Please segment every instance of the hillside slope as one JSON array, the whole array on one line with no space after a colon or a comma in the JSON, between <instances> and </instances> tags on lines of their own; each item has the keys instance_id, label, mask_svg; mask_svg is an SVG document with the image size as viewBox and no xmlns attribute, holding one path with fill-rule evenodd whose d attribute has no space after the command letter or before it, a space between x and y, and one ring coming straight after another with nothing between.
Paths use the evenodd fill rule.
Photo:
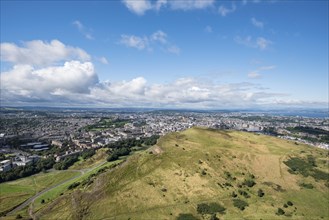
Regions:
<instances>
[{"instance_id":1,"label":"hillside slope","mask_svg":"<svg viewBox=\"0 0 329 220\"><path fill-rule=\"evenodd\" d=\"M113 170L100 175L89 185L78 188L65 194L36 214L42 219L203 219L210 219L214 214L221 219L231 219L244 217L246 219L280 219L284 218L295 219L329 219L329 211L327 206L329 201L328 184L328 151L317 149L272 137L243 132L231 131L221 131L199 128L193 128L183 132L167 134L158 141L157 145L142 153L133 155L125 163Z\"/></svg>"}]
</instances>

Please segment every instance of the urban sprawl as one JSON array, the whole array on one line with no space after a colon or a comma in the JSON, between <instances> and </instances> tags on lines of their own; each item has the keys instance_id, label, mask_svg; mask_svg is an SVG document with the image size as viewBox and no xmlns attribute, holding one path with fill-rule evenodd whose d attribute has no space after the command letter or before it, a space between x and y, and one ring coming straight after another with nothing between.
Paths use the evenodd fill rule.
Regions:
<instances>
[{"instance_id":1,"label":"urban sprawl","mask_svg":"<svg viewBox=\"0 0 329 220\"><path fill-rule=\"evenodd\" d=\"M218 112L166 111L122 112L121 113L92 111L51 111L5 110L1 112L0 131L0 154L5 155L11 155L0 162L0 172L7 171L17 166L24 166L35 163L41 158L52 157L58 162L71 155L80 153L88 149L105 147L110 144L125 139L138 139L158 135L162 136L170 132L181 131L196 126L217 129L227 129L261 133L276 136L285 139L294 141L297 147L302 143L329 150L329 118L316 118L281 116L275 116L262 113ZM52 148L61 148L69 146L63 153L53 153Z\"/></svg>"}]
</instances>

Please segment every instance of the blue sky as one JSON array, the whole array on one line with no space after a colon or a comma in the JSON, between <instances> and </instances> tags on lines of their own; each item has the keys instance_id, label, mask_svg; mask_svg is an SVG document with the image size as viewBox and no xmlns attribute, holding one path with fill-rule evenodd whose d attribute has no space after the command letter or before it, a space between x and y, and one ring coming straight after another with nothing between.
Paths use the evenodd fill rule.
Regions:
<instances>
[{"instance_id":1,"label":"blue sky","mask_svg":"<svg viewBox=\"0 0 329 220\"><path fill-rule=\"evenodd\" d=\"M123 1L1 1L1 101L3 105L17 105L119 107L221 108L328 107L328 1L258 1L170 0L125 0Z\"/></svg>"}]
</instances>

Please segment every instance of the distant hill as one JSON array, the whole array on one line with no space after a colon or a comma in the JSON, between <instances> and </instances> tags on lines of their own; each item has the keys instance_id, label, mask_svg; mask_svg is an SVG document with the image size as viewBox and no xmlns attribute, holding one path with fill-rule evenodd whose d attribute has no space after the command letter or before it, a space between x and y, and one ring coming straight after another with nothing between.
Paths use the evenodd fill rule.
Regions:
<instances>
[{"instance_id":1,"label":"distant hill","mask_svg":"<svg viewBox=\"0 0 329 220\"><path fill-rule=\"evenodd\" d=\"M236 131L227 131L193 128L182 132L169 134L159 139L157 145L143 152L131 156L125 163L111 171L106 172L98 176L90 185L76 188L60 197L36 214L42 219L217 219L285 219L329 219L329 205L328 151L323 150L268 136Z\"/></svg>"}]
</instances>

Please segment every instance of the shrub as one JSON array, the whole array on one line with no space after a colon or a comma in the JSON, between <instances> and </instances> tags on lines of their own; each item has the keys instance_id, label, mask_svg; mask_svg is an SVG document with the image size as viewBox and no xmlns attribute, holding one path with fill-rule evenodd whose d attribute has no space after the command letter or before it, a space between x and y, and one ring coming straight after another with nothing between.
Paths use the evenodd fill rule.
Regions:
<instances>
[{"instance_id":1,"label":"shrub","mask_svg":"<svg viewBox=\"0 0 329 220\"><path fill-rule=\"evenodd\" d=\"M304 188L311 189L313 189L314 188L312 184L310 182L309 184L305 183L302 183L298 185Z\"/></svg>"},{"instance_id":2,"label":"shrub","mask_svg":"<svg viewBox=\"0 0 329 220\"><path fill-rule=\"evenodd\" d=\"M246 198L250 198L250 196L247 192L242 190L238 190L238 193Z\"/></svg>"},{"instance_id":3,"label":"shrub","mask_svg":"<svg viewBox=\"0 0 329 220\"><path fill-rule=\"evenodd\" d=\"M16 214L16 219L22 219L22 217L19 213L17 216Z\"/></svg>"},{"instance_id":4,"label":"shrub","mask_svg":"<svg viewBox=\"0 0 329 220\"><path fill-rule=\"evenodd\" d=\"M190 213L184 214L186 213L183 213L179 214L179 216L175 219L178 220L198 220L198 218L197 218L191 214Z\"/></svg>"},{"instance_id":5,"label":"shrub","mask_svg":"<svg viewBox=\"0 0 329 220\"><path fill-rule=\"evenodd\" d=\"M283 205L284 208L288 208L288 205L286 204Z\"/></svg>"},{"instance_id":6,"label":"shrub","mask_svg":"<svg viewBox=\"0 0 329 220\"><path fill-rule=\"evenodd\" d=\"M233 205L243 211L249 204L245 201L240 199L234 199L233 201Z\"/></svg>"},{"instance_id":7,"label":"shrub","mask_svg":"<svg viewBox=\"0 0 329 220\"><path fill-rule=\"evenodd\" d=\"M107 161L109 162L114 161L120 158L119 157L117 154L114 153L112 154L107 157Z\"/></svg>"},{"instance_id":8,"label":"shrub","mask_svg":"<svg viewBox=\"0 0 329 220\"><path fill-rule=\"evenodd\" d=\"M254 180L250 179L245 179L245 181L241 184L248 186L249 187L253 187L256 183L255 184Z\"/></svg>"},{"instance_id":9,"label":"shrub","mask_svg":"<svg viewBox=\"0 0 329 220\"><path fill-rule=\"evenodd\" d=\"M68 190L74 189L75 188L80 185L80 182L76 182L72 183L72 184L68 186Z\"/></svg>"},{"instance_id":10,"label":"shrub","mask_svg":"<svg viewBox=\"0 0 329 220\"><path fill-rule=\"evenodd\" d=\"M290 200L289 202L288 200L287 205L292 206L293 206L293 204Z\"/></svg>"},{"instance_id":11,"label":"shrub","mask_svg":"<svg viewBox=\"0 0 329 220\"><path fill-rule=\"evenodd\" d=\"M234 192L233 191L231 195L233 198L237 197L237 194Z\"/></svg>"},{"instance_id":12,"label":"shrub","mask_svg":"<svg viewBox=\"0 0 329 220\"><path fill-rule=\"evenodd\" d=\"M208 204L204 203L201 203L197 205L197 212L200 214L214 214L218 212L218 213L222 213L223 214L225 212L226 208L225 208L219 204L217 203L212 203Z\"/></svg>"},{"instance_id":13,"label":"shrub","mask_svg":"<svg viewBox=\"0 0 329 220\"><path fill-rule=\"evenodd\" d=\"M261 189L258 190L258 195L259 197L263 197L265 194L263 190Z\"/></svg>"},{"instance_id":14,"label":"shrub","mask_svg":"<svg viewBox=\"0 0 329 220\"><path fill-rule=\"evenodd\" d=\"M276 213L278 215L284 215L285 213L283 209L279 208L278 209Z\"/></svg>"}]
</instances>

